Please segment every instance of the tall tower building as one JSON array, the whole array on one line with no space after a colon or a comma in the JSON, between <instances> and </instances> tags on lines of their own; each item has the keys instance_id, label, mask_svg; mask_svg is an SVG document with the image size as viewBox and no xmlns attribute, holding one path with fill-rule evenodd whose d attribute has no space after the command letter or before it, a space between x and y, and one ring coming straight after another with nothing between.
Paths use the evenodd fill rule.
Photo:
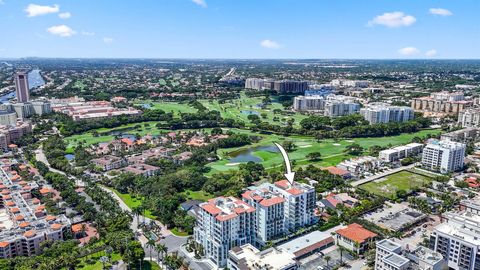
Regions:
<instances>
[{"instance_id":1,"label":"tall tower building","mask_svg":"<svg viewBox=\"0 0 480 270\"><path fill-rule=\"evenodd\" d=\"M20 103L24 103L29 101L29 90L28 77L28 73L26 72L17 72L14 77L16 91L17 101Z\"/></svg>"}]
</instances>

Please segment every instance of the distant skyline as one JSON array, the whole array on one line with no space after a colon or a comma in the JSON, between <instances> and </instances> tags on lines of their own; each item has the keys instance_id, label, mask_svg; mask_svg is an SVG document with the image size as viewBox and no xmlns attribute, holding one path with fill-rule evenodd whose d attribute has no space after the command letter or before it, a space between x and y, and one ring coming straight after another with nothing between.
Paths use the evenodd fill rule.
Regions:
<instances>
[{"instance_id":1,"label":"distant skyline","mask_svg":"<svg viewBox=\"0 0 480 270\"><path fill-rule=\"evenodd\" d=\"M405 0L399 1L377 0L145 0L138 1L128 0L43 0L35 1L13 0L0 0L0 58L41 57L80 58L189 58L256 59L304 58L333 59L480 59L480 20L478 15L480 0Z\"/></svg>"}]
</instances>

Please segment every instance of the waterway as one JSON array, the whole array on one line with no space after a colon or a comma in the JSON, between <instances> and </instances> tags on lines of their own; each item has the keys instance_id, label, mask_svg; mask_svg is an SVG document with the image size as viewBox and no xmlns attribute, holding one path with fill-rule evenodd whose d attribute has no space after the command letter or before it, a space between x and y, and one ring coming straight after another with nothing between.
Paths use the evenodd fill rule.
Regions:
<instances>
[{"instance_id":1,"label":"waterway","mask_svg":"<svg viewBox=\"0 0 480 270\"><path fill-rule=\"evenodd\" d=\"M40 74L40 70L39 69L35 69L31 71L30 71L28 76L29 84L29 88L30 90L35 89L44 85L45 85L45 82ZM15 91L14 91L1 95L0 96L0 103L6 103L8 102L12 99L16 97L16 95Z\"/></svg>"}]
</instances>

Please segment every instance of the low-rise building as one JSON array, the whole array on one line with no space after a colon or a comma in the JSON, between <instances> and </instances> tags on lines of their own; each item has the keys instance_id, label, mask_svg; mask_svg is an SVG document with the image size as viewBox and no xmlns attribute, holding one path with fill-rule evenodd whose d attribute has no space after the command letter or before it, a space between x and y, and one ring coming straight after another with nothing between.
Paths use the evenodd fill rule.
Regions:
<instances>
[{"instance_id":1,"label":"low-rise building","mask_svg":"<svg viewBox=\"0 0 480 270\"><path fill-rule=\"evenodd\" d=\"M102 169L103 171L107 171L121 168L127 165L127 162L125 158L116 157L116 156L107 155L99 158L93 159L92 158L91 162Z\"/></svg>"},{"instance_id":2,"label":"low-rise building","mask_svg":"<svg viewBox=\"0 0 480 270\"><path fill-rule=\"evenodd\" d=\"M345 170L349 171L354 177L360 177L364 175L364 174L368 172L373 171L381 167L381 163L380 159L370 156L365 156L356 158L346 160L338 164L336 167Z\"/></svg>"},{"instance_id":3,"label":"low-rise building","mask_svg":"<svg viewBox=\"0 0 480 270\"><path fill-rule=\"evenodd\" d=\"M422 152L424 145L419 143L412 143L405 145L392 148L380 151L379 153L379 157L382 161L387 162L394 162L407 157L412 157L417 156L422 153Z\"/></svg>"},{"instance_id":4,"label":"low-rise building","mask_svg":"<svg viewBox=\"0 0 480 270\"><path fill-rule=\"evenodd\" d=\"M294 255L281 249L271 248L261 251L250 244L247 244L239 247L235 247L229 251L229 257L227 265L228 269L237 270L263 270L267 269L284 270L294 270L298 269L297 263L294 259Z\"/></svg>"},{"instance_id":5,"label":"low-rise building","mask_svg":"<svg viewBox=\"0 0 480 270\"><path fill-rule=\"evenodd\" d=\"M361 254L365 252L368 248L370 243L374 241L378 235L364 228L360 224L354 223L349 225L345 228L340 229L335 232L335 236L337 245L341 246L357 254Z\"/></svg>"}]
</instances>

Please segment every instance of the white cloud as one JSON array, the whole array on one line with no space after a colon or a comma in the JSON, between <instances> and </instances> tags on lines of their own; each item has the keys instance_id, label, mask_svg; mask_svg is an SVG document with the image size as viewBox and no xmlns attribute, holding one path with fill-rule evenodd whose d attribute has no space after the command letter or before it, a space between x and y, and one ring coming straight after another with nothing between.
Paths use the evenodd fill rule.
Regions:
<instances>
[{"instance_id":1,"label":"white cloud","mask_svg":"<svg viewBox=\"0 0 480 270\"><path fill-rule=\"evenodd\" d=\"M71 17L72 16L70 12L62 12L64 13L60 13L58 14L59 18L63 19L67 19Z\"/></svg>"},{"instance_id":2,"label":"white cloud","mask_svg":"<svg viewBox=\"0 0 480 270\"><path fill-rule=\"evenodd\" d=\"M406 15L406 14L402 12L397 11L395 12L385 13L381 15L376 16L375 18L368 22L368 25L371 26L378 25L382 25L387 27L394 28L405 26L409 26L415 23L416 22L416 18L410 15Z\"/></svg>"},{"instance_id":3,"label":"white cloud","mask_svg":"<svg viewBox=\"0 0 480 270\"><path fill-rule=\"evenodd\" d=\"M198 5L204 8L207 8L207 4L205 0L193 0L191 1Z\"/></svg>"},{"instance_id":4,"label":"white cloud","mask_svg":"<svg viewBox=\"0 0 480 270\"><path fill-rule=\"evenodd\" d=\"M398 53L405 56L414 56L420 54L420 50L414 47L406 47L398 50Z\"/></svg>"},{"instance_id":5,"label":"white cloud","mask_svg":"<svg viewBox=\"0 0 480 270\"><path fill-rule=\"evenodd\" d=\"M281 47L280 44L274 41L267 39L266 40L262 40L260 43L261 46L268 49L279 49Z\"/></svg>"},{"instance_id":6,"label":"white cloud","mask_svg":"<svg viewBox=\"0 0 480 270\"><path fill-rule=\"evenodd\" d=\"M430 49L432 50L429 50L424 54L428 57L433 57L437 55L437 50L435 49Z\"/></svg>"},{"instance_id":7,"label":"white cloud","mask_svg":"<svg viewBox=\"0 0 480 270\"><path fill-rule=\"evenodd\" d=\"M44 15L53 13L57 13L61 10L60 9L59 5L56 4L51 6L43 6L35 4L29 4L25 10L25 13L26 11L28 17L32 17Z\"/></svg>"},{"instance_id":8,"label":"white cloud","mask_svg":"<svg viewBox=\"0 0 480 270\"><path fill-rule=\"evenodd\" d=\"M113 38L108 37L104 37L103 40L103 42L107 44L111 44L114 40Z\"/></svg>"},{"instance_id":9,"label":"white cloud","mask_svg":"<svg viewBox=\"0 0 480 270\"><path fill-rule=\"evenodd\" d=\"M81 34L81 35L86 36L93 36L96 34L93 32L83 31L82 29Z\"/></svg>"},{"instance_id":10,"label":"white cloud","mask_svg":"<svg viewBox=\"0 0 480 270\"><path fill-rule=\"evenodd\" d=\"M449 10L441 8L431 8L429 9L430 13L430 14L442 16L450 16L454 14Z\"/></svg>"},{"instance_id":11,"label":"white cloud","mask_svg":"<svg viewBox=\"0 0 480 270\"><path fill-rule=\"evenodd\" d=\"M55 35L62 37L68 37L72 36L77 33L76 32L68 26L64 25L56 25L58 26L53 26L48 28L47 31L52 34Z\"/></svg>"}]
</instances>

